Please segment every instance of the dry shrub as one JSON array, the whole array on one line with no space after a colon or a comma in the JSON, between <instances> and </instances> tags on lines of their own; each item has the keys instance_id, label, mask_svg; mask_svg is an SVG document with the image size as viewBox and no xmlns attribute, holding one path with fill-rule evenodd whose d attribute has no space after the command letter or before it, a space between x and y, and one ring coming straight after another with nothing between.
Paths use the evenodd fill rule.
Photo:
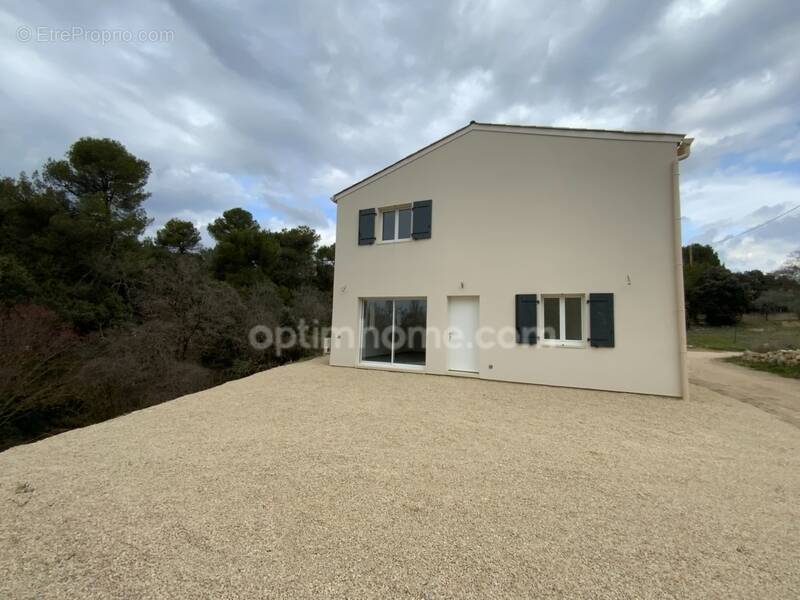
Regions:
<instances>
[{"instance_id":1,"label":"dry shrub","mask_svg":"<svg viewBox=\"0 0 800 600\"><path fill-rule=\"evenodd\" d=\"M171 342L171 326L159 321L152 321L134 329L120 329L113 331L102 340L95 356L87 360L81 368L78 377L78 381L86 417L93 422L113 417L209 387L217 383L217 379L212 371L194 363L177 360Z\"/></svg>"},{"instance_id":2,"label":"dry shrub","mask_svg":"<svg viewBox=\"0 0 800 600\"><path fill-rule=\"evenodd\" d=\"M7 447L20 438L24 439L47 428L57 421L65 423L73 420L78 409L77 400L73 394L72 384L78 365L80 338L56 316L53 311L39 305L19 305L0 313L0 449Z\"/></svg>"}]
</instances>

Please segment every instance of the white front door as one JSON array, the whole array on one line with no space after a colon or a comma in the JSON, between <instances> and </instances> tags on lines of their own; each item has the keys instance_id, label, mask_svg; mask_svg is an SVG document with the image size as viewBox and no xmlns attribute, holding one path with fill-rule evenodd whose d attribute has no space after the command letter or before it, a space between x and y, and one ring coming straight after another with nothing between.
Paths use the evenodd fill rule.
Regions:
<instances>
[{"instance_id":1,"label":"white front door","mask_svg":"<svg viewBox=\"0 0 800 600\"><path fill-rule=\"evenodd\" d=\"M472 372L477 373L479 369L479 351L476 338L476 334L479 326L479 298L474 296L456 297L448 297L449 326L448 345L448 369L453 371Z\"/></svg>"}]
</instances>

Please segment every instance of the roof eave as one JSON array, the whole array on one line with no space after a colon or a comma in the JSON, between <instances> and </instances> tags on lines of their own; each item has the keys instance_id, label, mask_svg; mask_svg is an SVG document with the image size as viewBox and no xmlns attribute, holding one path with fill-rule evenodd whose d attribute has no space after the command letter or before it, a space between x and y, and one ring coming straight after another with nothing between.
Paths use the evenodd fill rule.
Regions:
<instances>
[{"instance_id":1,"label":"roof eave","mask_svg":"<svg viewBox=\"0 0 800 600\"><path fill-rule=\"evenodd\" d=\"M393 170L426 154L468 132L476 122L472 121L466 126L452 132L444 137L440 138L418 150L381 169L343 189L331 196L331 201L337 203L338 198L348 193L378 177L387 174Z\"/></svg>"},{"instance_id":2,"label":"roof eave","mask_svg":"<svg viewBox=\"0 0 800 600\"><path fill-rule=\"evenodd\" d=\"M337 203L338 199L368 184L372 181L386 175L473 130L522 134L599 139L676 143L679 147L687 140L687 149L691 139L684 134L661 132L566 128L543 126L514 125L486 123L472 121L465 126L408 155L380 170L339 191L330 198L332 202Z\"/></svg>"}]
</instances>

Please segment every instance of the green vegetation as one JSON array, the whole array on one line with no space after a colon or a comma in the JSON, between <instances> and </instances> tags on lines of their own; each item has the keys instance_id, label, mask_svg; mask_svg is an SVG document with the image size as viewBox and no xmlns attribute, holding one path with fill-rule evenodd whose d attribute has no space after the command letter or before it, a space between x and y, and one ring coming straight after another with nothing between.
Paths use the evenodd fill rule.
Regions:
<instances>
[{"instance_id":1,"label":"green vegetation","mask_svg":"<svg viewBox=\"0 0 800 600\"><path fill-rule=\"evenodd\" d=\"M784 365L760 362L749 361L739 356L731 357L724 359L728 362L742 366L790 378L800 379L800 365L792 364L784 364Z\"/></svg>"},{"instance_id":2,"label":"green vegetation","mask_svg":"<svg viewBox=\"0 0 800 600\"><path fill-rule=\"evenodd\" d=\"M688 343L690 347L732 351L750 350L760 352L775 350L800 348L800 304L800 252L793 253L783 267L771 273L763 273L757 270L738 273L727 270L711 246L694 244L683 248L684 276Z\"/></svg>"},{"instance_id":3,"label":"green vegetation","mask_svg":"<svg viewBox=\"0 0 800 600\"><path fill-rule=\"evenodd\" d=\"M775 319L765 320L763 316L755 314L743 315L741 320L737 325L724 327L696 326L689 328L687 334L689 347L728 351L743 351L747 350L760 351L800 348L800 320L779 320Z\"/></svg>"},{"instance_id":4,"label":"green vegetation","mask_svg":"<svg viewBox=\"0 0 800 600\"><path fill-rule=\"evenodd\" d=\"M217 244L212 248L201 248L201 234L191 222L172 219L149 240L142 235L150 222L144 208L150 166L114 140L83 138L71 146L64 160L48 160L40 173L0 179L0 448L102 420L309 355L315 350L301 347L256 349L248 342L248 332L257 325L297 335L304 323L326 326L330 323L334 247L319 246L318 233L306 226L278 231L263 230L248 211L236 207L226 211L207 228Z\"/></svg>"},{"instance_id":5,"label":"green vegetation","mask_svg":"<svg viewBox=\"0 0 800 600\"><path fill-rule=\"evenodd\" d=\"M715 250L709 245L692 244L683 248L683 266L687 324L692 325L704 324L712 326L735 326L746 312L758 312L766 317L773 313L786 312L800 313L800 251L793 253L783 267L771 273L764 273L760 271L732 272L722 264Z\"/></svg>"}]
</instances>

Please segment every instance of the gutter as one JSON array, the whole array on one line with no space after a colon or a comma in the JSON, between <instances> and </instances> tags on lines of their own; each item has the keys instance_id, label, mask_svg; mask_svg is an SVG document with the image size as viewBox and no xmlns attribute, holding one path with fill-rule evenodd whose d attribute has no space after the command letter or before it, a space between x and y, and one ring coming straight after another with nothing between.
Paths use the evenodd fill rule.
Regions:
<instances>
[{"instance_id":1,"label":"gutter","mask_svg":"<svg viewBox=\"0 0 800 600\"><path fill-rule=\"evenodd\" d=\"M677 155L678 161L682 161L690 156L691 148L692 143L694 142L694 138L687 137L682 140L678 145L677 151Z\"/></svg>"},{"instance_id":2,"label":"gutter","mask_svg":"<svg viewBox=\"0 0 800 600\"><path fill-rule=\"evenodd\" d=\"M674 249L675 257L675 283L677 306L677 322L679 337L679 360L681 383L681 398L688 401L690 395L688 368L688 355L683 271L681 229L681 218L679 168L679 162L689 157L693 138L684 138L678 145L675 159L672 164L672 176Z\"/></svg>"}]
</instances>

